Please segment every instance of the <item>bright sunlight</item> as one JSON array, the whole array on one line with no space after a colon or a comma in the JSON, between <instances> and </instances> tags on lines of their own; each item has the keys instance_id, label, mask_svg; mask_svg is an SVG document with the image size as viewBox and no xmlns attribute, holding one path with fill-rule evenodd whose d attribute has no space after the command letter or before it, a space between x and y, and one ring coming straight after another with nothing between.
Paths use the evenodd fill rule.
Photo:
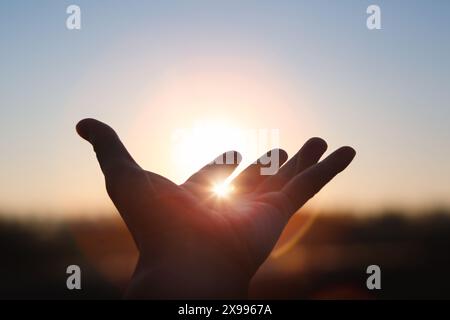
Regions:
<instances>
[{"instance_id":1,"label":"bright sunlight","mask_svg":"<svg viewBox=\"0 0 450 320\"><path fill-rule=\"evenodd\" d=\"M219 183L215 185L214 184L213 191L218 197L223 198L228 197L234 190L234 186L229 183L230 182L224 181L226 182Z\"/></svg>"}]
</instances>

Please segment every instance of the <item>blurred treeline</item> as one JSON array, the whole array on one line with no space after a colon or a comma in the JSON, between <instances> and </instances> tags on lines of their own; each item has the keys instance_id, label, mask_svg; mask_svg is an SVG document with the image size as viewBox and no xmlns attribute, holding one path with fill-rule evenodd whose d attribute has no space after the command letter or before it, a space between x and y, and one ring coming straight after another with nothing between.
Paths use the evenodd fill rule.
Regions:
<instances>
[{"instance_id":1,"label":"blurred treeline","mask_svg":"<svg viewBox=\"0 0 450 320\"><path fill-rule=\"evenodd\" d=\"M369 217L355 213L332 212L316 214L305 212L295 215L284 232L276 249L256 275L251 286L250 295L254 298L295 299L375 298L381 299L432 298L450 299L450 210L429 210L414 215L399 211L383 212ZM131 238L124 225L118 218L102 218L97 220L56 222L3 220L0 224L0 299L26 298L49 299L101 299L120 298L138 256ZM72 264L80 265L82 272L82 290L69 291L66 287L66 267ZM382 290L370 291L366 288L366 267L372 264L380 265Z\"/></svg>"}]
</instances>

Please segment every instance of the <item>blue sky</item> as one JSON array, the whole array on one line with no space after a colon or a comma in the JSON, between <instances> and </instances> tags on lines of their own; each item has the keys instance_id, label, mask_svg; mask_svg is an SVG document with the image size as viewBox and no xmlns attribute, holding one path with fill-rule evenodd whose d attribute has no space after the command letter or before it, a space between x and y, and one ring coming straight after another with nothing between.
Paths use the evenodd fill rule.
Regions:
<instances>
[{"instance_id":1,"label":"blue sky","mask_svg":"<svg viewBox=\"0 0 450 320\"><path fill-rule=\"evenodd\" d=\"M180 180L173 165L164 165L170 154L170 132L199 118L224 117L240 123L243 128L269 126L280 129L281 139L291 155L309 136L321 136L329 141L330 149L346 144L354 146L359 154L351 168L312 203L317 207L374 208L395 205L412 207L450 204L450 130L448 126L450 89L450 1L99 1L4 1L0 2L0 103L0 147L3 151L0 160L0 203L5 212L37 212L100 211L111 207L103 188L103 183L90 148L74 134L74 124L83 117L96 117L114 126L135 155L146 167ZM80 5L82 15L82 31L70 31L65 28L66 7L71 4ZM366 7L371 4L380 5L382 15L382 30L370 31L366 28ZM211 101L220 101L209 106L183 106L183 99L188 97L193 105L202 99L202 93ZM242 98L248 105L216 107L223 101L233 101ZM190 86L195 78L197 94L193 98ZM267 100L267 106L258 99L258 89ZM173 96L179 97L178 104L169 99ZM155 159L155 148L162 160Z\"/></svg>"}]
</instances>

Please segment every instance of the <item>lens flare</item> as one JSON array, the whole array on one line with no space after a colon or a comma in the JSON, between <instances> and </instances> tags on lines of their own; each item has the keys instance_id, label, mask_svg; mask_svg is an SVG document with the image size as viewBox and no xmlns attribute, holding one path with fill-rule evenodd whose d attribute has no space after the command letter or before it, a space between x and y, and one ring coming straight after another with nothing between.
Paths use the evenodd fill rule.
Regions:
<instances>
[{"instance_id":1,"label":"lens flare","mask_svg":"<svg viewBox=\"0 0 450 320\"><path fill-rule=\"evenodd\" d=\"M213 190L214 194L219 197L223 198L229 196L229 194L233 192L234 188L233 186L226 182L222 182L224 183L219 183L215 185L214 184Z\"/></svg>"}]
</instances>

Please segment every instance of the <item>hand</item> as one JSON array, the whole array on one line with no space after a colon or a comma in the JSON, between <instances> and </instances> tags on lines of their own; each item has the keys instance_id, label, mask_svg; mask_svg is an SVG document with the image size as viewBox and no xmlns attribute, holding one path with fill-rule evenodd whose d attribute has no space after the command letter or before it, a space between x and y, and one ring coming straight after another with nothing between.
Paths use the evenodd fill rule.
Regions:
<instances>
[{"instance_id":1,"label":"hand","mask_svg":"<svg viewBox=\"0 0 450 320\"><path fill-rule=\"evenodd\" d=\"M185 183L178 185L159 175L142 169L132 158L112 128L94 119L84 119L77 124L78 134L92 144L105 177L107 192L124 220L134 239L139 251L139 260L126 294L130 298L245 298L251 278L270 253L289 218L335 176L349 165L356 153L351 147L342 147L318 163L328 146L321 138L312 138L283 166L288 157L285 151L277 149L269 152L278 152L280 168L276 174L270 176L260 175L263 160L249 166L232 182L236 190L228 197L220 197L212 192L213 183L223 180L233 172L242 157L233 151L221 156L231 156L233 163L216 161L207 165L189 178Z\"/></svg>"}]
</instances>

